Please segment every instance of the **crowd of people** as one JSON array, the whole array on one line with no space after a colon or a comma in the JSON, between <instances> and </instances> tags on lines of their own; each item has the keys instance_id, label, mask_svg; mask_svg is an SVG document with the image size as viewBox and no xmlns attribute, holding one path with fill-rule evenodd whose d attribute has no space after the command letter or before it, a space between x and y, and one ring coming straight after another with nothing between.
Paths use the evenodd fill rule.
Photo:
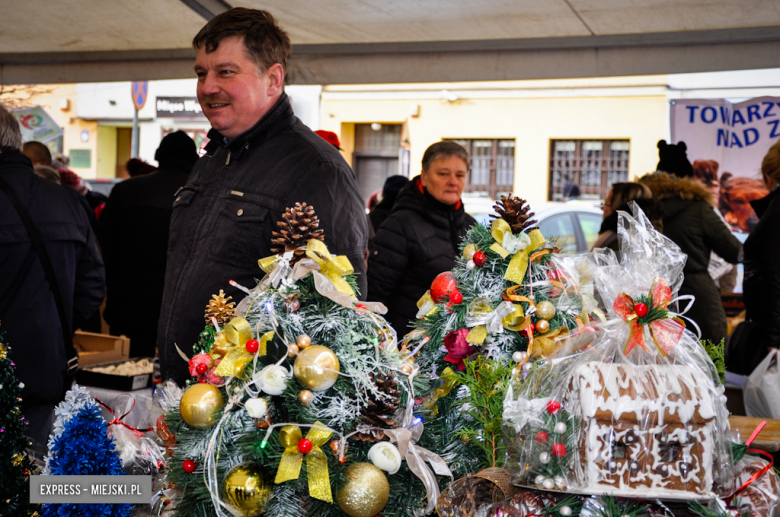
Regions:
<instances>
[{"instance_id":1,"label":"crowd of people","mask_svg":"<svg viewBox=\"0 0 780 517\"><path fill-rule=\"evenodd\" d=\"M24 386L24 412L33 438L45 443L53 409L67 387L72 330L89 328L105 298L104 317L112 334L131 337L131 356L160 356L162 378L183 383L190 375L176 348L189 351L203 328L203 308L213 293L239 294L227 281L251 287L260 273L257 260L273 254L272 235L286 207L305 202L316 209L330 253L347 256L357 274L360 297L385 303L389 322L401 336L417 312L417 303L439 273L453 268L463 236L474 221L460 201L470 166L466 149L450 140L434 143L424 153L420 174L411 179L390 176L367 218L355 175L340 153L337 134L313 132L296 117L283 87L291 50L290 39L268 12L235 7L209 21L193 40L198 99L212 127L200 159L194 143L183 131L166 135L156 153L157 168L136 160L128 164L131 178L116 185L106 200L89 191L64 162L54 163L47 147L37 142L23 143L16 120L0 106L0 230L0 316ZM760 221L743 248L717 212L709 188L694 178L683 148L663 143L658 170L631 183L614 183L603 204L604 219L596 246L618 250L618 213L636 201L653 223L688 254L681 293L696 296L688 316L698 324L703 338L717 342L727 337L726 319L718 288L707 270L713 253L732 264L744 261L747 317L754 325L751 356L760 359L768 348L780 346L780 280L779 261L780 201L775 200L780 179L780 143L773 145L761 168L770 195L754 203ZM566 194L574 198L580 191L573 185Z\"/></svg>"}]
</instances>

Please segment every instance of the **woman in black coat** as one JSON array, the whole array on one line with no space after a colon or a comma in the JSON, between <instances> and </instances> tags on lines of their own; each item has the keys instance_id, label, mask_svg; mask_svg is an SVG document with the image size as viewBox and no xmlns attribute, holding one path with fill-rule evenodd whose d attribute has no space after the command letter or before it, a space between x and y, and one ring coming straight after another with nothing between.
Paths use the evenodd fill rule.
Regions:
<instances>
[{"instance_id":1,"label":"woman in black coat","mask_svg":"<svg viewBox=\"0 0 780 517\"><path fill-rule=\"evenodd\" d=\"M780 140L772 146L762 162L762 175L770 194L764 198L751 202L759 221L744 244L744 268L743 293L746 310L746 320L751 321L755 324L749 339L752 350L744 350L745 354L751 361L745 372L752 371L767 354L770 348L780 348L780 188Z\"/></svg>"},{"instance_id":2,"label":"woman in black coat","mask_svg":"<svg viewBox=\"0 0 780 517\"><path fill-rule=\"evenodd\" d=\"M414 320L418 309L416 303L430 287L437 274L453 269L459 245L467 230L476 221L465 212L460 197L464 188L468 169L468 154L462 146L450 141L442 141L430 146L424 153L421 175L412 179L400 192L390 215L378 229L368 259L368 299L383 302L388 308L387 319L400 336L407 333L409 321Z\"/></svg>"}]
</instances>

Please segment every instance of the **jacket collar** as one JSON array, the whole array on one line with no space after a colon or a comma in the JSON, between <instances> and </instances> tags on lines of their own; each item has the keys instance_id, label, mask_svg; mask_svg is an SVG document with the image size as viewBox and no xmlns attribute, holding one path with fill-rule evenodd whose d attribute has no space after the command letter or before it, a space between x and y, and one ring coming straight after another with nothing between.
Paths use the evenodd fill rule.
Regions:
<instances>
[{"instance_id":1,"label":"jacket collar","mask_svg":"<svg viewBox=\"0 0 780 517\"><path fill-rule=\"evenodd\" d=\"M780 188L776 188L766 196L760 199L755 200L750 202L750 204L753 208L757 216L761 218L768 208L772 201L780 195Z\"/></svg>"},{"instance_id":2,"label":"jacket collar","mask_svg":"<svg viewBox=\"0 0 780 517\"><path fill-rule=\"evenodd\" d=\"M292 107L287 94L283 92L281 96L270 110L251 128L230 142L223 135L213 128L209 131L208 136L210 140L205 149L208 155L213 154L218 147L223 147L237 155L244 149L255 143L260 142L284 128L292 127L295 118Z\"/></svg>"},{"instance_id":3,"label":"jacket collar","mask_svg":"<svg viewBox=\"0 0 780 517\"><path fill-rule=\"evenodd\" d=\"M25 166L31 169L33 168L32 164L29 158L18 151L8 151L0 153L0 166L16 165L20 165Z\"/></svg>"}]
</instances>

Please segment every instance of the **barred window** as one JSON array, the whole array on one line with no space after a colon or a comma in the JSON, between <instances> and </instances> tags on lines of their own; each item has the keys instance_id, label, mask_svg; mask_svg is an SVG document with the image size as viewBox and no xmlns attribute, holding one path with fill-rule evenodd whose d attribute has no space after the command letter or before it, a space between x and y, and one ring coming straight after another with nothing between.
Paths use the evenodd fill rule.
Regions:
<instances>
[{"instance_id":1,"label":"barred window","mask_svg":"<svg viewBox=\"0 0 780 517\"><path fill-rule=\"evenodd\" d=\"M470 155L469 173L464 191L483 195L495 199L501 194L506 194L513 190L515 162L515 140L507 139L451 139L466 149Z\"/></svg>"},{"instance_id":2,"label":"barred window","mask_svg":"<svg viewBox=\"0 0 780 517\"><path fill-rule=\"evenodd\" d=\"M579 186L581 199L604 199L613 183L628 181L628 171L630 144L629 140L552 140L550 147L550 180L549 199L555 201L564 200L564 189L567 184L573 184Z\"/></svg>"}]
</instances>

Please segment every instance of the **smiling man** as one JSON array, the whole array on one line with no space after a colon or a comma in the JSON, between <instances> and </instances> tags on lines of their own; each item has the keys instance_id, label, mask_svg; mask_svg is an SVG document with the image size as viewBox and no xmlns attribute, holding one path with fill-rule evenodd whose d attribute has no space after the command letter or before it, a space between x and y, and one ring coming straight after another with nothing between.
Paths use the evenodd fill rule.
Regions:
<instances>
[{"instance_id":1,"label":"smiling man","mask_svg":"<svg viewBox=\"0 0 780 517\"><path fill-rule=\"evenodd\" d=\"M315 207L330 252L348 257L358 275L358 285L362 294L366 291L363 258L367 237L366 221L354 174L337 150L314 133L295 116L283 86L291 50L290 39L267 11L234 8L212 19L192 40L197 53L194 70L198 78L197 97L212 127L205 155L197 162L185 186L174 195L164 296L159 326L158 341L163 379L171 378L180 383L188 378L187 364L177 354L175 344L189 355L204 326L203 312L211 296L223 289L238 300L242 294L227 283L230 279L251 288L263 274L256 261L271 254L271 237L286 207L302 201Z\"/></svg>"}]
</instances>

